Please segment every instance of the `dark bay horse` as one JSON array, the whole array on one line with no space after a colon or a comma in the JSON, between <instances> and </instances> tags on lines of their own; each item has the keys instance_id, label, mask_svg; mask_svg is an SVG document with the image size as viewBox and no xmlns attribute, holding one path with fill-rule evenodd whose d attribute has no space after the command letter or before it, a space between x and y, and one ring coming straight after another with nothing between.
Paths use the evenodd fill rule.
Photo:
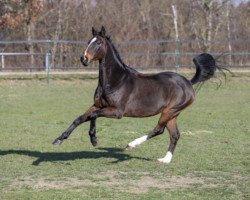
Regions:
<instances>
[{"instance_id":1,"label":"dark bay horse","mask_svg":"<svg viewBox=\"0 0 250 200\"><path fill-rule=\"evenodd\" d=\"M81 59L82 64L86 66L93 61L99 61L99 78L98 85L95 92L94 99L94 104L82 115L75 119L68 129L53 142L53 144L61 144L63 140L68 138L74 129L79 125L90 120L90 127L89 132L90 140L93 146L97 146L96 127L96 118L101 117L119 118L126 117L146 117L155 115L161 113L159 120L155 128L147 134L131 142L127 145L127 149L131 149L139 145L147 140L163 133L166 126L170 136L170 143L166 155L162 158L158 159L159 162L168 163L171 161L173 153L180 135L176 122L179 114L194 101L195 95L192 85L197 83L206 81L212 77L217 67L214 59L210 54L204 53L199 55L193 59L196 69L196 73L193 78L189 80L179 74L171 72L164 72L150 75L140 73L124 64L118 52L114 46L110 38L106 36L106 32L103 26L99 32L92 28L92 32L93 36L88 45Z\"/></svg>"}]
</instances>

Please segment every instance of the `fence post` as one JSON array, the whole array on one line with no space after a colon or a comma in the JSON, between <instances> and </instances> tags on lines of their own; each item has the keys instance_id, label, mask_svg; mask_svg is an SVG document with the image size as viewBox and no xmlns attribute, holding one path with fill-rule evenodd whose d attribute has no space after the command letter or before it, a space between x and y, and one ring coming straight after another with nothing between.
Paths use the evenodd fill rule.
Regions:
<instances>
[{"instance_id":1,"label":"fence post","mask_svg":"<svg viewBox=\"0 0 250 200\"><path fill-rule=\"evenodd\" d=\"M1 58L1 68L4 69L5 67L4 59L4 55L2 53Z\"/></svg>"},{"instance_id":2,"label":"fence post","mask_svg":"<svg viewBox=\"0 0 250 200\"><path fill-rule=\"evenodd\" d=\"M176 63L175 62L176 66L176 72L179 72L179 60L180 50L179 52L180 44L180 40L178 39L177 38L176 43L175 57Z\"/></svg>"},{"instance_id":3,"label":"fence post","mask_svg":"<svg viewBox=\"0 0 250 200\"><path fill-rule=\"evenodd\" d=\"M45 69L47 77L47 81L49 84L50 76L50 61L51 53L49 50L46 54L45 59Z\"/></svg>"},{"instance_id":4,"label":"fence post","mask_svg":"<svg viewBox=\"0 0 250 200\"><path fill-rule=\"evenodd\" d=\"M51 48L51 40L47 40L48 44L48 49L45 55L45 70L47 77L47 81L49 84L50 78L50 72L51 68L50 63L52 53Z\"/></svg>"},{"instance_id":5,"label":"fence post","mask_svg":"<svg viewBox=\"0 0 250 200\"><path fill-rule=\"evenodd\" d=\"M175 31L176 37L176 41L175 39L176 43L175 55L176 65L176 72L180 71L179 70L179 45L180 43L179 38L178 27L177 20L178 22L178 17L176 7L175 5L172 5L173 18Z\"/></svg>"}]
</instances>

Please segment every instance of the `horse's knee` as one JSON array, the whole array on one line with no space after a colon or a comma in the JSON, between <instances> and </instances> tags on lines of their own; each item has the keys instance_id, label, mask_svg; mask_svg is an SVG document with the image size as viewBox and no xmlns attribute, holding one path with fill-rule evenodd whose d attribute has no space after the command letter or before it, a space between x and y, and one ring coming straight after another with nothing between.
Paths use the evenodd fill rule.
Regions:
<instances>
[{"instance_id":1,"label":"horse's knee","mask_svg":"<svg viewBox=\"0 0 250 200\"><path fill-rule=\"evenodd\" d=\"M164 131L165 127L161 127L157 132L157 135L162 134Z\"/></svg>"},{"instance_id":2,"label":"horse's knee","mask_svg":"<svg viewBox=\"0 0 250 200\"><path fill-rule=\"evenodd\" d=\"M161 128L156 128L151 132L148 134L148 139L149 139L158 135L159 135L163 133L165 128L163 127L159 127Z\"/></svg>"}]
</instances>

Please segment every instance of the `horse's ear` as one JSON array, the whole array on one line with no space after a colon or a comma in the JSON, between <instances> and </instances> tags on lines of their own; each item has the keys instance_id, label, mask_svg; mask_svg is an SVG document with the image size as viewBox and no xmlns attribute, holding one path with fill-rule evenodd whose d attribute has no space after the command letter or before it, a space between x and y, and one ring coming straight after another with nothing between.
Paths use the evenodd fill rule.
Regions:
<instances>
[{"instance_id":1,"label":"horse's ear","mask_svg":"<svg viewBox=\"0 0 250 200\"><path fill-rule=\"evenodd\" d=\"M96 36L98 34L98 30L97 32L93 26L92 28L92 32L93 36Z\"/></svg>"},{"instance_id":2,"label":"horse's ear","mask_svg":"<svg viewBox=\"0 0 250 200\"><path fill-rule=\"evenodd\" d=\"M101 35L101 36L105 37L106 33L106 31L103 25L101 28L101 33L100 31Z\"/></svg>"}]
</instances>

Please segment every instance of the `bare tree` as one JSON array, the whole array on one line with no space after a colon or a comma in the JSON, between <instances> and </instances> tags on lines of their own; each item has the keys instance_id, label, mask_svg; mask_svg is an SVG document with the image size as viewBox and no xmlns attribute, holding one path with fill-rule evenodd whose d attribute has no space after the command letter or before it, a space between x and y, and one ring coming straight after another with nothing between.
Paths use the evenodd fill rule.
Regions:
<instances>
[{"instance_id":1,"label":"bare tree","mask_svg":"<svg viewBox=\"0 0 250 200\"><path fill-rule=\"evenodd\" d=\"M187 45L180 46L181 50L196 51L212 51L216 48L219 51L232 51L242 48L229 42L234 39L249 39L250 31L250 23L248 19L250 2L243 2L237 6L233 5L231 0L171 0L167 1L163 0L128 0L124 1L120 0L76 0L78 1L66 0L1 0L0 3L0 38L12 40L25 40L29 41L25 49L32 54L38 50L43 52L48 50L48 46L35 46L30 42L34 39L47 39L55 41L62 40L67 40L86 41L91 35L90 31L92 26L98 28L104 25L108 31L112 36L113 41L119 42L123 41L138 40L148 41L157 40L176 40L176 30L172 20L173 13L172 4L178 9L178 17L176 21L178 29L178 37L180 41L185 40L195 40L199 44L191 42ZM149 66L163 65L168 62L174 62L174 57L168 56L163 56L164 52L174 51L175 47L174 43L169 44L165 42L156 45L152 45L145 43L141 45L128 44L119 50L126 63L136 66L142 62ZM82 51L83 45L77 45L59 44L56 42L50 45L53 53L52 66L67 66L73 63L79 63L78 53ZM227 37L228 41L224 46L216 47L210 43L215 40L225 39ZM76 56L64 59L63 52L75 52ZM136 55L125 56L126 54L133 51L146 53L146 56ZM34 66L38 60L31 56L29 62L30 65ZM236 59L235 57L229 57L229 63ZM156 56L151 56L153 51ZM20 48L20 46L11 48Z\"/></svg>"},{"instance_id":2,"label":"bare tree","mask_svg":"<svg viewBox=\"0 0 250 200\"><path fill-rule=\"evenodd\" d=\"M231 7L230 9L231 5L231 1L228 1L226 8L227 25L227 36L228 42L229 58L229 64L231 67L232 63L232 52L231 37L231 27L230 23L231 23L230 13Z\"/></svg>"},{"instance_id":3,"label":"bare tree","mask_svg":"<svg viewBox=\"0 0 250 200\"><path fill-rule=\"evenodd\" d=\"M25 31L24 30L28 43L29 44L25 47L29 52L31 54L30 61L30 65L33 66L35 65L34 52L34 46L31 40L35 38L34 34L36 18L41 13L43 6L43 5L42 1L38 0L27 1L23 0L19 1L11 0L10 1L6 1L4 5L5 5L6 8L2 14L0 18L0 26L3 27L13 29L23 26Z\"/></svg>"}]
</instances>

